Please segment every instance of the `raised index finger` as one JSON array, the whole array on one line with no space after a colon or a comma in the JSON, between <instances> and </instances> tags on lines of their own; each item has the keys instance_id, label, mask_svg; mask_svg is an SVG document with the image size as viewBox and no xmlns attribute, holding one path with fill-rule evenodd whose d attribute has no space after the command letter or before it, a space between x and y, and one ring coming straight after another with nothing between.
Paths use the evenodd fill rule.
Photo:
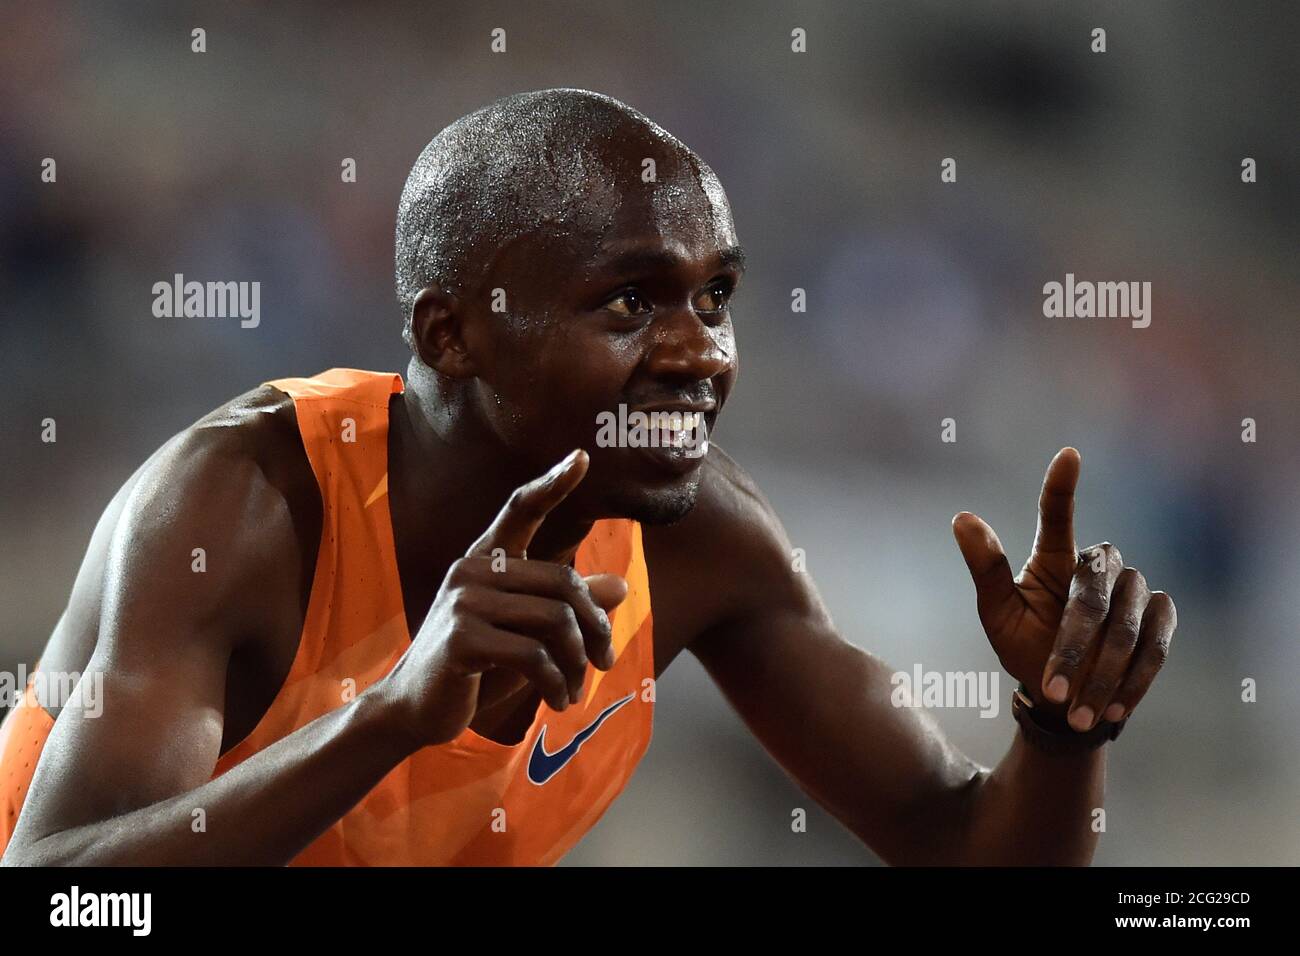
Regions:
<instances>
[{"instance_id":1,"label":"raised index finger","mask_svg":"<svg viewBox=\"0 0 1300 956\"><path fill-rule=\"evenodd\" d=\"M590 460L585 451L577 449L545 474L517 488L512 494L491 525L466 553L466 557L490 557L496 548L502 548L508 557L523 557L534 535L549 513L573 491L585 476Z\"/></svg>"},{"instance_id":2,"label":"raised index finger","mask_svg":"<svg viewBox=\"0 0 1300 956\"><path fill-rule=\"evenodd\" d=\"M1060 450L1048 465L1040 496L1038 520L1033 550L1040 554L1066 554L1073 566L1076 545L1073 527L1074 495L1080 471L1081 460L1078 451L1070 446Z\"/></svg>"}]
</instances>

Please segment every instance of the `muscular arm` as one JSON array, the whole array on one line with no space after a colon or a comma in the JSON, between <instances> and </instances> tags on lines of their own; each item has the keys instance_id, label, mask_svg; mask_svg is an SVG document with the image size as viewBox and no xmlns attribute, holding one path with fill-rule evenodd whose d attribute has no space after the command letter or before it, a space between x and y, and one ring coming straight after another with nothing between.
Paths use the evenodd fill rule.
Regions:
<instances>
[{"instance_id":1,"label":"muscular arm","mask_svg":"<svg viewBox=\"0 0 1300 956\"><path fill-rule=\"evenodd\" d=\"M345 813L414 747L389 721L383 682L212 780L222 741L228 664L233 651L259 627L283 625L283 619L266 613L271 594L296 594L294 569L286 568L282 555L293 552L292 530L282 497L228 430L198 428L157 455L138 476L106 545L98 638L83 679L103 674L102 714L90 717L75 697L58 715L3 863L46 865L284 864ZM193 548L205 548L207 571L192 571ZM204 827L195 827L196 809L204 811Z\"/></svg>"},{"instance_id":2,"label":"muscular arm","mask_svg":"<svg viewBox=\"0 0 1300 956\"><path fill-rule=\"evenodd\" d=\"M887 862L897 864L1087 864L1097 840L1088 825L1090 809L1101 805L1105 751L1072 757L1047 755L1027 746L1017 731L1006 757L991 771L976 764L951 745L928 713L890 706L892 669L874 656L845 642L816 616L793 613L746 622L739 620L699 643L695 653L765 747L804 789Z\"/></svg>"},{"instance_id":3,"label":"muscular arm","mask_svg":"<svg viewBox=\"0 0 1300 956\"><path fill-rule=\"evenodd\" d=\"M792 570L790 545L770 506L742 470L724 455L711 453L700 503L683 525L652 533L652 579L668 575L659 587L700 595L690 581L716 581L717 596L703 610L706 627L688 645L761 743L798 784L887 862L897 864L1087 863L1095 845L1088 812L1101 802L1104 759L1098 751L1081 757L1051 756L1027 747L1017 733L1008 753L994 770L983 768L957 750L925 711L891 706L891 667L838 636L808 574ZM671 605L656 601L656 622L668 624L660 610ZM674 620L672 626L694 628L699 622Z\"/></svg>"}]
</instances>

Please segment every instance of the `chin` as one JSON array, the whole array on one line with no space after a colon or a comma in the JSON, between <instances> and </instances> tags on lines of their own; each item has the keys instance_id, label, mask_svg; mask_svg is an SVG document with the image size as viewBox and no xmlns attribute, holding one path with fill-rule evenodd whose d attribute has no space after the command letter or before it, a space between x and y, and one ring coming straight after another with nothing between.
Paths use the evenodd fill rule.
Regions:
<instances>
[{"instance_id":1,"label":"chin","mask_svg":"<svg viewBox=\"0 0 1300 956\"><path fill-rule=\"evenodd\" d=\"M654 526L671 525L685 518L693 508L698 496L700 486L699 475L691 475L669 487L629 489L613 496L609 510L615 516L634 520L641 524Z\"/></svg>"}]
</instances>

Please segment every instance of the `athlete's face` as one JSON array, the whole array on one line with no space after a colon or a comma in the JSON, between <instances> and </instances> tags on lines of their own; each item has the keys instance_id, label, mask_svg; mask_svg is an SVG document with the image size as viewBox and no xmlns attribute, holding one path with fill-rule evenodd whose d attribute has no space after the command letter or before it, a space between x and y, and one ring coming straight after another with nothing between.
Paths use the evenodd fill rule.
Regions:
<instances>
[{"instance_id":1,"label":"athlete's face","mask_svg":"<svg viewBox=\"0 0 1300 956\"><path fill-rule=\"evenodd\" d=\"M707 169L697 176L693 165L682 164L657 183L623 183L611 197L612 183L596 184L588 200L600 213L598 226L530 234L504 248L494 262L492 287L503 290L505 312L477 325L493 339L480 368L478 396L482 413L503 441L539 473L578 446L592 456L588 475L573 497L573 505L588 516L625 516L650 524L681 519L695 502L711 431L737 374L737 355L729 303L745 269L725 194ZM639 430L637 413L678 412L684 427L697 415L698 428L673 433L674 419L659 419L670 428Z\"/></svg>"}]
</instances>

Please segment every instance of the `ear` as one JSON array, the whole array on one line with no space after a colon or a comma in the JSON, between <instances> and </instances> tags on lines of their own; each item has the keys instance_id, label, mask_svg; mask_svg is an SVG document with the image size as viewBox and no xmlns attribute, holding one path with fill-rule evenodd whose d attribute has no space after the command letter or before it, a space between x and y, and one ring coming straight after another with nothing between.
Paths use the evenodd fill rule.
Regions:
<instances>
[{"instance_id":1,"label":"ear","mask_svg":"<svg viewBox=\"0 0 1300 956\"><path fill-rule=\"evenodd\" d=\"M414 299L412 313L412 338L417 354L426 365L435 370L454 378L470 378L476 374L476 368L469 354L463 333L463 311L462 300L452 292L443 289L438 283L434 282L422 289Z\"/></svg>"}]
</instances>

